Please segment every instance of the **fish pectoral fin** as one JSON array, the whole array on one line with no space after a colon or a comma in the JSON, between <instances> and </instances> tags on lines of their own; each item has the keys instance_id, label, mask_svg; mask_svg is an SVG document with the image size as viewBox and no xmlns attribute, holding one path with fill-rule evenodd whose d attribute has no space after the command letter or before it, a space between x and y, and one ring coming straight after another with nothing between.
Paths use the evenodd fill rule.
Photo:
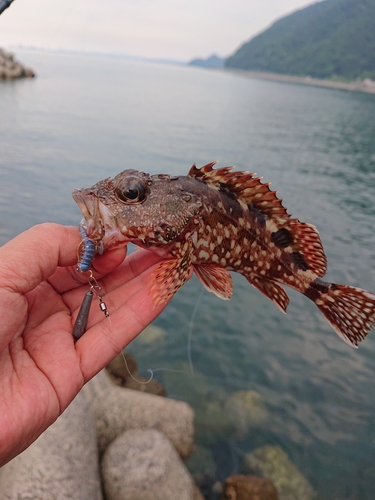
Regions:
<instances>
[{"instance_id":1,"label":"fish pectoral fin","mask_svg":"<svg viewBox=\"0 0 375 500\"><path fill-rule=\"evenodd\" d=\"M287 294L283 288L278 284L276 282L261 278L252 276L251 278L247 278L248 281L263 294L270 299L279 307L282 312L286 313L286 310L289 303L289 298Z\"/></svg>"},{"instance_id":2,"label":"fish pectoral fin","mask_svg":"<svg viewBox=\"0 0 375 500\"><path fill-rule=\"evenodd\" d=\"M191 260L191 248L189 245L184 252L176 258L166 260L161 262L152 273L152 284L150 292L153 294L152 299L155 305L165 302L170 299L189 278L190 274Z\"/></svg>"},{"instance_id":3,"label":"fish pectoral fin","mask_svg":"<svg viewBox=\"0 0 375 500\"><path fill-rule=\"evenodd\" d=\"M210 265L200 265L194 264L194 271L198 278L206 289L216 295L220 298L226 300L230 299L233 292L233 285L232 278L228 271L222 268L216 266Z\"/></svg>"}]
</instances>

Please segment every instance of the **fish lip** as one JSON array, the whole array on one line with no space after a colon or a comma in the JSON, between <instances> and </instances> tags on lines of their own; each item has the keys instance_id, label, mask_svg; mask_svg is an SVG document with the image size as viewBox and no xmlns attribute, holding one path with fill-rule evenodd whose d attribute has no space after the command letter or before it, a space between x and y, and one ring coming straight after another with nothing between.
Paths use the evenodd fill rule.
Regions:
<instances>
[{"instance_id":1,"label":"fish lip","mask_svg":"<svg viewBox=\"0 0 375 500\"><path fill-rule=\"evenodd\" d=\"M82 195L82 190L78 189L74 189L72 193L72 196L74 200L77 204L81 211L86 221L92 218L92 212L91 214L89 208L86 203L87 197Z\"/></svg>"},{"instance_id":2,"label":"fish lip","mask_svg":"<svg viewBox=\"0 0 375 500\"><path fill-rule=\"evenodd\" d=\"M87 237L95 241L99 241L103 239L105 231L101 220L99 206L99 201L98 197L84 189L73 189L72 196L80 209L86 222L87 227L86 232Z\"/></svg>"}]
</instances>

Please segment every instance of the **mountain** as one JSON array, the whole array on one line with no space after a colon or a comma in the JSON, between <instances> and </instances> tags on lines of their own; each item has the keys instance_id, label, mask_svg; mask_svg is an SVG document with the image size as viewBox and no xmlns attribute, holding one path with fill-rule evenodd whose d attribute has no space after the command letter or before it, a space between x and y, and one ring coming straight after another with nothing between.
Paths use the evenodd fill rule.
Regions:
<instances>
[{"instance_id":1,"label":"mountain","mask_svg":"<svg viewBox=\"0 0 375 500\"><path fill-rule=\"evenodd\" d=\"M331 78L340 77L348 79L365 78L375 79L375 0L324 0L289 15L277 21L268 29L241 46L233 55L226 59L225 66L229 68L321 78Z\"/></svg>"},{"instance_id":2,"label":"mountain","mask_svg":"<svg viewBox=\"0 0 375 500\"><path fill-rule=\"evenodd\" d=\"M188 63L188 65L193 66L195 66L207 68L215 68L220 69L224 67L224 59L221 58L214 54L209 57L205 59L201 59L201 58L194 59Z\"/></svg>"}]
</instances>

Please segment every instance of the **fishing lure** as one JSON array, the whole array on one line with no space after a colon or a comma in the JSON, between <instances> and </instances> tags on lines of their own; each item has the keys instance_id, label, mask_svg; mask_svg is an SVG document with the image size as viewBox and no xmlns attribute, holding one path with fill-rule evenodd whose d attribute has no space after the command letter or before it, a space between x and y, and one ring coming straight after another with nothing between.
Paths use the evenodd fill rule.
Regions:
<instances>
[{"instance_id":1,"label":"fishing lure","mask_svg":"<svg viewBox=\"0 0 375 500\"><path fill-rule=\"evenodd\" d=\"M91 265L96 253L102 254L103 250L103 245L90 240L87 236L84 221L80 221L79 230L82 239L77 249L78 259L76 268L80 273L90 272L90 276L88 282L90 289L85 295L75 322L73 329L73 337L75 342L85 333L93 296L95 292L99 301L99 306L106 317L109 317L109 313L100 293L102 288L94 277L91 270Z\"/></svg>"},{"instance_id":2,"label":"fishing lure","mask_svg":"<svg viewBox=\"0 0 375 500\"><path fill-rule=\"evenodd\" d=\"M89 239L86 232L86 228L82 220L79 226L79 231L82 239L78 248L78 254L77 271L83 273L89 271L91 267L92 262L94 258L97 253L101 254L103 251L103 244L100 242L99 244L96 242Z\"/></svg>"}]
</instances>

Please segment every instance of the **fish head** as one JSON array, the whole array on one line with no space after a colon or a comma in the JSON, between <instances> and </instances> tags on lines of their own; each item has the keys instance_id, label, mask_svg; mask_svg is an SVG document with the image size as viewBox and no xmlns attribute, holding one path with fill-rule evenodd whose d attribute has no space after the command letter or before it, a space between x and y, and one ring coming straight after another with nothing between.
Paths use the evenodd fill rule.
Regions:
<instances>
[{"instance_id":1,"label":"fish head","mask_svg":"<svg viewBox=\"0 0 375 500\"><path fill-rule=\"evenodd\" d=\"M101 241L106 249L122 246L130 242L146 247L167 245L181 237L198 212L202 204L200 200L184 186L184 177L175 177L164 174L152 175L130 169L119 173L116 177L104 179L89 188L77 189L73 191L73 198L80 208L85 219L86 233L89 238L94 241Z\"/></svg>"}]
</instances>

